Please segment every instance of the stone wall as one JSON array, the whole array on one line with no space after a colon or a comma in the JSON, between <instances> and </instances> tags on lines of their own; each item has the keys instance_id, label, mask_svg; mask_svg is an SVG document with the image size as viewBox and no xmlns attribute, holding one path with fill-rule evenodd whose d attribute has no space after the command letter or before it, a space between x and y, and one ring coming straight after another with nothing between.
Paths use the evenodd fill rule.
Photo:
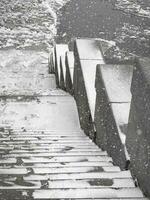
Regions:
<instances>
[{"instance_id":1,"label":"stone wall","mask_svg":"<svg viewBox=\"0 0 150 200\"><path fill-rule=\"evenodd\" d=\"M115 164L120 166L122 169L126 169L129 158L128 154L126 150L125 142L127 130L129 113L131 99L130 88L132 75L133 67L129 65L108 65L98 65L97 67L96 80L96 84L95 84L97 96L96 99L95 120L96 132L96 142L102 149L107 151L112 158Z\"/></svg>"},{"instance_id":2,"label":"stone wall","mask_svg":"<svg viewBox=\"0 0 150 200\"><path fill-rule=\"evenodd\" d=\"M150 59L139 59L141 60L136 60L134 70L131 89L132 95L132 100L130 112L129 123L128 127L127 140L126 142L128 151L130 155L131 163L130 167L133 175L134 176L136 177L140 185L140 186L146 194L150 195L150 69Z\"/></svg>"}]
</instances>

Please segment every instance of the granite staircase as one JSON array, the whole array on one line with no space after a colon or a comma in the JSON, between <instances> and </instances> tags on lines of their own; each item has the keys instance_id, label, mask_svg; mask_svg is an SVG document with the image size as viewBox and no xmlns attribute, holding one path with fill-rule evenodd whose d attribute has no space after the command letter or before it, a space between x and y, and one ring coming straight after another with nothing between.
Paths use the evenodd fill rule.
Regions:
<instances>
[{"instance_id":1,"label":"granite staircase","mask_svg":"<svg viewBox=\"0 0 150 200\"><path fill-rule=\"evenodd\" d=\"M56 80L54 74L49 74L48 64L45 57L40 55L36 56L37 52L30 54L32 58L25 67L24 64L24 58L28 59L29 55L25 52L16 56L15 61L10 59L9 63L5 62L4 71L7 76L9 81L1 81L1 91L0 106L1 110L0 121L0 200L31 200L36 199L40 200L49 199L110 199L115 200L120 199L129 200L142 200L146 199L139 188L135 186L134 181L129 170L123 171L119 167L114 165L112 158L108 155L106 151L102 151L95 143L86 136L80 126L76 104L74 98L68 93L56 87ZM6 66L11 63L11 68Z\"/></svg>"}]
</instances>

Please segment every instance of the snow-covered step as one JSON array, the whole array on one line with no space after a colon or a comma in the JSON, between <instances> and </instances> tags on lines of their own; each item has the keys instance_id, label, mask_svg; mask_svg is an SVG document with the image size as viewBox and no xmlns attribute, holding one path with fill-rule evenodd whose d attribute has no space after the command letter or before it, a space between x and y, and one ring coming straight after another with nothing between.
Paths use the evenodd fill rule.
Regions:
<instances>
[{"instance_id":1,"label":"snow-covered step","mask_svg":"<svg viewBox=\"0 0 150 200\"><path fill-rule=\"evenodd\" d=\"M120 172L120 171L119 167L110 166L100 167L101 166L97 167L90 166L88 167L70 167L64 168L66 167L52 168L45 168L39 167L41 168L35 167L37 168L32 167L28 168L24 167L20 168L17 168L17 166L14 168L6 168L4 167L0 169L0 175L25 175L30 173L32 169L33 174L65 174L63 173L72 174L77 173L100 172Z\"/></svg>"},{"instance_id":2,"label":"snow-covered step","mask_svg":"<svg viewBox=\"0 0 150 200\"><path fill-rule=\"evenodd\" d=\"M18 180L18 184L16 181L7 180L7 178L5 181L5 179L1 182L0 189L1 190L7 190L5 191L9 192L9 190L15 190L13 191L18 190L28 190L39 189L43 186L42 185L40 181L29 181L23 182L22 180L22 184L20 181L20 185Z\"/></svg>"},{"instance_id":3,"label":"snow-covered step","mask_svg":"<svg viewBox=\"0 0 150 200\"><path fill-rule=\"evenodd\" d=\"M49 163L58 162L56 163L65 162L63 163L68 162L79 162L83 161L96 162L100 161L100 162L104 161L105 162L110 162L113 160L110 157L106 156L75 156L77 157L73 156L69 156L57 157L42 158L44 157L34 157L32 154L32 157L22 158L22 161L25 163Z\"/></svg>"},{"instance_id":4,"label":"snow-covered step","mask_svg":"<svg viewBox=\"0 0 150 200\"><path fill-rule=\"evenodd\" d=\"M17 149L44 149L42 148L55 149L53 150L58 149L56 150L61 149L65 150L70 149L86 149L88 148L93 150L97 150L99 148L94 146L95 145L88 145L90 144L84 145L80 144L82 143L78 144L77 143L75 144L49 144L51 143L47 144L43 143L38 144L34 143L35 144L29 143L25 142L27 143L17 144L19 143L15 144L4 143L0 145L1 148L9 147L9 148L11 147Z\"/></svg>"},{"instance_id":5,"label":"snow-covered step","mask_svg":"<svg viewBox=\"0 0 150 200\"><path fill-rule=\"evenodd\" d=\"M56 180L73 180L90 179L104 179L125 178L131 178L131 175L129 171L122 171L120 172L93 172L77 173L68 174L70 173L59 174L52 174L36 175L34 174L25 176L24 179L25 180Z\"/></svg>"},{"instance_id":6,"label":"snow-covered step","mask_svg":"<svg viewBox=\"0 0 150 200\"><path fill-rule=\"evenodd\" d=\"M38 131L28 130L28 129L24 131L20 130L22 129L14 130L13 128L13 132L11 132L12 137L13 135L16 136L18 135L18 137L23 135L25 134L27 136L33 136L37 135L37 136L39 135L47 137L73 137L71 138L78 137L88 137L80 130L56 130L58 129L49 131L47 130L36 130ZM8 135L7 133L6 135Z\"/></svg>"},{"instance_id":7,"label":"snow-covered step","mask_svg":"<svg viewBox=\"0 0 150 200\"><path fill-rule=\"evenodd\" d=\"M108 179L100 179L94 180L96 179L92 179L90 180L74 180L52 181L48 181L46 185L45 185L46 187L50 189L93 189L98 188L96 189L108 188L112 188L116 189L123 188L136 188L132 179L112 179L114 180ZM28 181L24 182L24 185L19 184L19 182L17 183L14 181L7 179L6 180L4 179L0 187L0 190L5 190L14 189L18 190L19 189L25 189L23 190L30 189L40 189L45 186L41 183L43 182L37 181Z\"/></svg>"},{"instance_id":8,"label":"snow-covered step","mask_svg":"<svg viewBox=\"0 0 150 200\"><path fill-rule=\"evenodd\" d=\"M57 136L51 135L53 136L49 135L38 135L34 134L36 135L31 134L33 135L26 134L28 135L22 134L18 135L11 135L8 137L6 137L0 138L0 140L3 139L9 139L24 140L28 139L31 140L39 139L46 140L62 140L60 141L65 140L89 140L89 138L85 136L76 136L72 137L71 135L65 136L57 135L59 136L55 135Z\"/></svg>"},{"instance_id":9,"label":"snow-covered step","mask_svg":"<svg viewBox=\"0 0 150 200\"><path fill-rule=\"evenodd\" d=\"M90 166L92 167L72 167L64 168L66 167L60 168L34 168L34 167L32 168L35 175L36 174L62 174L66 173L71 174L76 173L80 173L95 172L104 172L102 171L109 172L118 172L121 170L117 167L108 167L110 166L106 167L96 167Z\"/></svg>"},{"instance_id":10,"label":"snow-covered step","mask_svg":"<svg viewBox=\"0 0 150 200\"><path fill-rule=\"evenodd\" d=\"M104 161L92 162L85 161L83 162L74 162L62 163L64 162L58 163L29 163L25 164L24 162L24 165L15 165L14 163L14 167L19 168L26 167L30 168L31 167L37 168L35 167L40 168L52 168L57 167L55 168L60 168L65 167L63 168L74 167L101 167L99 166L104 167L111 167L113 166L112 162L102 162ZM6 166L10 168L12 165L8 166ZM4 167L3 165L2 167Z\"/></svg>"},{"instance_id":11,"label":"snow-covered step","mask_svg":"<svg viewBox=\"0 0 150 200\"><path fill-rule=\"evenodd\" d=\"M81 152L85 152L83 151L88 152L86 151L95 152L101 152L101 150L96 147L92 146L84 146L78 145L74 146L66 145L58 145L54 146L50 147L52 146L45 144L47 145L43 144L45 145L39 144L40 145L36 144L29 144L19 145L21 144L13 145L5 144L1 144L0 146L0 150L4 150L8 151L9 149L9 151L13 150L20 151L20 150L25 151L30 151L28 152L34 151L32 152L42 150L39 152L45 151L43 150L47 150L53 152L67 152L65 151L74 152L74 151Z\"/></svg>"},{"instance_id":12,"label":"snow-covered step","mask_svg":"<svg viewBox=\"0 0 150 200\"><path fill-rule=\"evenodd\" d=\"M132 179L92 179L88 180L71 180L53 181L49 181L49 186L47 187L52 189L54 188L61 189L66 188L64 189L76 188L80 189L81 188L114 188L135 188L135 185Z\"/></svg>"},{"instance_id":13,"label":"snow-covered step","mask_svg":"<svg viewBox=\"0 0 150 200\"><path fill-rule=\"evenodd\" d=\"M56 189L42 190L38 190L34 191L33 195L34 199L59 199L60 197L63 198L73 199L80 198L104 198L108 199L117 198L131 198L133 197L140 198L138 197L142 198L143 196L142 192L138 189L136 188L132 188L128 189L122 188L124 189L116 189L118 190L110 189L69 189L63 190L59 189L55 190Z\"/></svg>"},{"instance_id":14,"label":"snow-covered step","mask_svg":"<svg viewBox=\"0 0 150 200\"><path fill-rule=\"evenodd\" d=\"M78 116L77 110L75 102L73 98L67 94L67 96L61 96L61 97L57 95L55 96L40 97L36 98L35 96L32 100L17 100L14 102L6 101L6 105L4 104L0 104L0 109L4 112L1 112L0 121L1 127L4 127L10 125L11 128L10 133L11 136L11 130L16 129L14 128L18 127L18 132L20 128L20 132L27 130L34 130L32 129L39 130L45 130L45 129L49 130L53 130L53 133L57 135L61 135L64 131L65 135L66 133L70 135L72 130L77 133L74 135L79 135L80 126Z\"/></svg>"},{"instance_id":15,"label":"snow-covered step","mask_svg":"<svg viewBox=\"0 0 150 200\"><path fill-rule=\"evenodd\" d=\"M79 146L83 146L81 145L86 146L93 146L94 148L94 143L90 142L85 142L85 144L83 140L83 142L71 142L67 141L62 143L63 142L48 141L39 141L41 140L37 141L32 141L28 140L26 141L17 141L3 142L3 144L7 144L6 143L10 145L16 145L23 144L21 145L28 144L32 144L30 145L35 144L37 144L46 145L46 144L50 146L57 146L55 147L59 146L63 146L65 145L68 146L66 145L70 146L68 145L73 146L77 146L75 145Z\"/></svg>"},{"instance_id":16,"label":"snow-covered step","mask_svg":"<svg viewBox=\"0 0 150 200\"><path fill-rule=\"evenodd\" d=\"M4 95L29 94L33 94L37 92L41 91L45 89L54 89L56 88L56 84L55 77L53 74L48 74L48 55L43 56L39 55L38 56L36 51L29 52L31 51L26 51L18 53L18 49L15 54L15 56L13 52L14 57L11 57L9 52L3 52L3 58L0 62L1 68L0 75L4 78L0 80L0 92L1 96Z\"/></svg>"},{"instance_id":17,"label":"snow-covered step","mask_svg":"<svg viewBox=\"0 0 150 200\"><path fill-rule=\"evenodd\" d=\"M59 143L63 144L68 143L75 143L79 144L84 142L85 140L85 144L92 144L92 141L88 139L80 139L76 140L72 139L65 140L65 139L60 140L58 139L47 139L32 137L25 138L27 137L23 138L1 138L0 142L1 141L3 143L13 144L17 144L26 143L24 142L28 141L28 143L34 143L32 144L36 143L34 144L39 143L37 144L42 143L44 144L49 143Z\"/></svg>"},{"instance_id":18,"label":"snow-covered step","mask_svg":"<svg viewBox=\"0 0 150 200\"><path fill-rule=\"evenodd\" d=\"M69 152L64 152L60 153L62 152L55 153L47 152L39 153L35 152L34 154L34 152L26 153L19 153L9 152L9 155L2 156L5 157L22 157L20 156L25 157L33 157L31 156L38 157L55 157L72 156L70 157L75 156L107 156L107 153L105 152L82 152L84 153L80 152L71 153Z\"/></svg>"},{"instance_id":19,"label":"snow-covered step","mask_svg":"<svg viewBox=\"0 0 150 200\"><path fill-rule=\"evenodd\" d=\"M28 174L28 170L25 168L19 168L21 169L13 168L8 169L6 168L2 168L4 169L0 169L0 176L5 175L23 175Z\"/></svg>"},{"instance_id":20,"label":"snow-covered step","mask_svg":"<svg viewBox=\"0 0 150 200\"><path fill-rule=\"evenodd\" d=\"M51 155L55 155L57 156L58 154L62 155L60 154L69 155L94 155L92 156L97 155L103 155L106 153L99 150L98 152L98 150L92 151L88 149L82 149L76 150L78 149L72 150L63 150L63 149L61 150L57 149L59 150L47 149L38 149L40 150L36 149L38 150L11 150L13 151L9 150L10 155L11 154L20 154L20 155L24 153L30 153L32 152L33 154L38 153L50 153ZM0 153L3 152L5 152L5 148L4 151L1 151L0 149Z\"/></svg>"},{"instance_id":21,"label":"snow-covered step","mask_svg":"<svg viewBox=\"0 0 150 200\"><path fill-rule=\"evenodd\" d=\"M123 197L125 198L119 198L119 200L149 200L148 198L138 197L137 197L133 198L135 197L129 198ZM93 199L100 200L110 200L110 198L95 198ZM73 199L75 198L69 199L71 198L67 199L69 198L65 198L65 200L78 200L83 198L77 198ZM111 200L118 200L118 198L111 198ZM90 199L88 198L84 198L84 200L91 200L91 197Z\"/></svg>"}]
</instances>

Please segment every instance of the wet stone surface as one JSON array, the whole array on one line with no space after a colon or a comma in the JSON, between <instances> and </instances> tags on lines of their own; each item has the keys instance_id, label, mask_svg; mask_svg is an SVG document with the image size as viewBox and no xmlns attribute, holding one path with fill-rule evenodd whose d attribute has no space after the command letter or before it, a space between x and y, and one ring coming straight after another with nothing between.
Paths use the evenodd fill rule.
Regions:
<instances>
[{"instance_id":1,"label":"wet stone surface","mask_svg":"<svg viewBox=\"0 0 150 200\"><path fill-rule=\"evenodd\" d=\"M83 1L78 0L74 1L72 0L67 3L60 11L60 15L58 19L58 24L57 26L58 34L56 38L57 42L63 41L67 43L68 42L72 41L72 38L81 37L98 38L102 38L106 40L112 41L116 44L111 46L111 47L106 53L105 51L105 56L112 59L111 61L129 59L130 56L137 55L141 57L149 57L150 47L150 30L149 26L150 22L150 4L149 0L142 1L137 0L133 1L125 0L124 1L120 0L81 0Z\"/></svg>"}]
</instances>

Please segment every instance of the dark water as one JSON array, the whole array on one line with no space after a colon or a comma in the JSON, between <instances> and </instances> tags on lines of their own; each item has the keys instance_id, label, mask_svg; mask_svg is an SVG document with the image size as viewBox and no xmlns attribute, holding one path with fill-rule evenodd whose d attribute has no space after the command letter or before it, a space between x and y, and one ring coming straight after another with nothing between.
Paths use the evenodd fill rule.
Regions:
<instances>
[{"instance_id":1,"label":"dark water","mask_svg":"<svg viewBox=\"0 0 150 200\"><path fill-rule=\"evenodd\" d=\"M72 39L78 37L89 37L93 38L94 37L106 39L115 41L117 46L121 49L122 53L126 54L135 54L141 56L149 56L150 52L150 20L149 16L147 17L139 15L137 12L135 4L132 4L133 8L129 10L123 3L119 4L119 0L110 0L112 1L106 0L72 0L66 4L60 11L58 23L57 28L57 32L58 34L56 38L57 42L68 42ZM145 0L143 5L141 0L141 6L144 5L145 10L149 5L149 0ZM119 8L118 5L121 5Z\"/></svg>"}]
</instances>

